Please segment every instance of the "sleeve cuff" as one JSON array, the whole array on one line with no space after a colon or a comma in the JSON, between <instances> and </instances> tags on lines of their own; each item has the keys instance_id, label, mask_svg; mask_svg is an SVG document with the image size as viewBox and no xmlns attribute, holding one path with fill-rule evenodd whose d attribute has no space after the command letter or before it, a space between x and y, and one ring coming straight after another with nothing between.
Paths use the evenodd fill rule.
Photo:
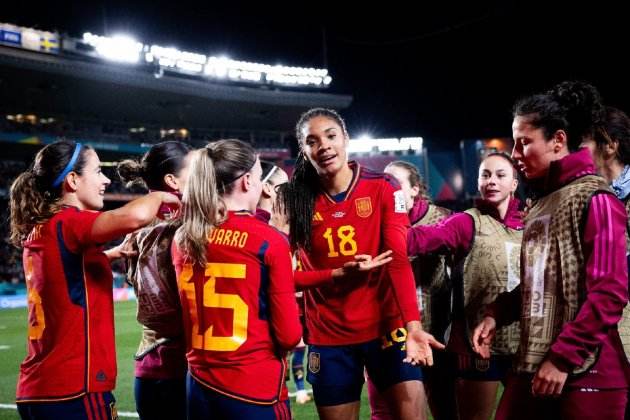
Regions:
<instances>
[{"instance_id":1,"label":"sleeve cuff","mask_svg":"<svg viewBox=\"0 0 630 420\"><path fill-rule=\"evenodd\" d=\"M554 364L554 366L563 372L568 373L572 371L574 367L563 357L552 350L550 350L548 354L547 359Z\"/></svg>"},{"instance_id":2,"label":"sleeve cuff","mask_svg":"<svg viewBox=\"0 0 630 420\"><path fill-rule=\"evenodd\" d=\"M495 303L491 303L486 306L484 314L484 317L490 317L494 318L498 325L497 316L497 310L496 305Z\"/></svg>"}]
</instances>

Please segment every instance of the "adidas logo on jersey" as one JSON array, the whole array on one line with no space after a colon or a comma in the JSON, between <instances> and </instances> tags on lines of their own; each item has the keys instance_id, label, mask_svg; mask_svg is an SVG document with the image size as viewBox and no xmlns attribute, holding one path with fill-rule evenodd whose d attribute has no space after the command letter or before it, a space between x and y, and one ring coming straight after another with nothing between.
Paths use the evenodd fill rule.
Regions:
<instances>
[{"instance_id":1,"label":"adidas logo on jersey","mask_svg":"<svg viewBox=\"0 0 630 420\"><path fill-rule=\"evenodd\" d=\"M323 219L319 212L316 212L313 217L313 221L323 221Z\"/></svg>"}]
</instances>

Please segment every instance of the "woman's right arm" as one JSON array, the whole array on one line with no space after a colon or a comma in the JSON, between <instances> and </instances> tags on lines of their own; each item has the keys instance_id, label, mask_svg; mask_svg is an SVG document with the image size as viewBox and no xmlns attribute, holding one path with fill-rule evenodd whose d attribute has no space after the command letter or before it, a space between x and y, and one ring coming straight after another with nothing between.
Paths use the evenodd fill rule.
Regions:
<instances>
[{"instance_id":1,"label":"woman's right arm","mask_svg":"<svg viewBox=\"0 0 630 420\"><path fill-rule=\"evenodd\" d=\"M475 353L476 352L485 358L490 358L490 347L495 336L497 327L509 325L519 320L521 315L521 306L522 302L521 285L519 285L509 292L504 292L498 295L495 301L486 306L484 318L475 328L472 339Z\"/></svg>"},{"instance_id":2,"label":"woman's right arm","mask_svg":"<svg viewBox=\"0 0 630 420\"><path fill-rule=\"evenodd\" d=\"M177 207L181 204L178 198L173 194L165 192L152 192L144 196L134 200L117 209L104 212L98 216L92 227L91 236L92 240L96 243L104 243L136 230L149 224L155 219L162 204Z\"/></svg>"},{"instance_id":3,"label":"woman's right arm","mask_svg":"<svg viewBox=\"0 0 630 420\"><path fill-rule=\"evenodd\" d=\"M412 227L408 230L407 237L408 256L412 256L430 253L445 253L449 252L453 253L462 252L468 249L472 241L474 230L474 223L472 217L466 213L457 213L452 216L434 225L420 225Z\"/></svg>"},{"instance_id":4,"label":"woman's right arm","mask_svg":"<svg viewBox=\"0 0 630 420\"><path fill-rule=\"evenodd\" d=\"M294 272L294 277L296 288L299 291L322 286L328 284L332 284L335 280L347 278L351 278L356 274L368 272L372 270L388 263L393 259L391 257L392 251L386 251L373 258L369 255L360 254L354 256L354 261L348 261L341 267L335 269L317 270L298 270Z\"/></svg>"}]
</instances>

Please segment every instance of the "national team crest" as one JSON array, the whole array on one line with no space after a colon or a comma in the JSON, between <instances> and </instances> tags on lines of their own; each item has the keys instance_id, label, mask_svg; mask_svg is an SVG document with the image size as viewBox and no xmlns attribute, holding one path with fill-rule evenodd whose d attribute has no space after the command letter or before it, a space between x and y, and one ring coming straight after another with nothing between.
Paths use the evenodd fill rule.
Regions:
<instances>
[{"instance_id":1,"label":"national team crest","mask_svg":"<svg viewBox=\"0 0 630 420\"><path fill-rule=\"evenodd\" d=\"M356 212L359 217L365 218L369 217L372 213L372 208L371 201L370 197L362 197L364 198L359 198L355 200Z\"/></svg>"},{"instance_id":2,"label":"national team crest","mask_svg":"<svg viewBox=\"0 0 630 420\"><path fill-rule=\"evenodd\" d=\"M487 359L483 359L475 358L475 368L477 371L484 372L488 371L490 367L490 361Z\"/></svg>"},{"instance_id":3,"label":"national team crest","mask_svg":"<svg viewBox=\"0 0 630 420\"><path fill-rule=\"evenodd\" d=\"M316 352L309 352L308 367L309 371L314 374L318 373L320 370L320 354Z\"/></svg>"}]
</instances>

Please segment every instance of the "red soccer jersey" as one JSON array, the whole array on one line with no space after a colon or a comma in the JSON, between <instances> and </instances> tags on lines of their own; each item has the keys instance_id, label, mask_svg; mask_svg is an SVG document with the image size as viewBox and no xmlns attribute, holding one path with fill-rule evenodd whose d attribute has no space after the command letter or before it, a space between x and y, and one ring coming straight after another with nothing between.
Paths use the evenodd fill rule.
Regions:
<instances>
[{"instance_id":1,"label":"red soccer jersey","mask_svg":"<svg viewBox=\"0 0 630 420\"><path fill-rule=\"evenodd\" d=\"M88 392L105 392L114 389L116 376L116 360L114 334L112 275L109 261L101 249L94 244L91 238L92 225L100 213L67 207L43 224L36 226L24 243L23 262L28 291L28 355L21 365L17 389L17 402L70 399Z\"/></svg>"},{"instance_id":2,"label":"red soccer jersey","mask_svg":"<svg viewBox=\"0 0 630 420\"><path fill-rule=\"evenodd\" d=\"M354 260L354 256L360 254L376 255L387 250L393 250L393 260L381 269L373 270L367 274L310 289L304 291L306 323L305 339L309 344L330 345L346 345L369 341L403 325L403 321L419 320L414 280L406 251L406 238L409 222L402 193L392 185L384 174L376 173L361 167L358 163L350 162L354 177L344 199L338 203L324 191L316 198L311 237L312 251L307 254L300 252L300 260L305 270L320 270L340 267L346 262Z\"/></svg>"},{"instance_id":3,"label":"red soccer jersey","mask_svg":"<svg viewBox=\"0 0 630 420\"><path fill-rule=\"evenodd\" d=\"M278 231L257 219L247 212L229 212L227 220L211 232L207 249L207 264L203 268L186 263L185 257L174 243L173 256L183 308L188 349L187 356L191 375L204 385L216 391L238 399L257 404L273 404L287 397L284 382L286 367L283 355L300 341L301 334L294 288L291 259L288 242Z\"/></svg>"}]
</instances>

